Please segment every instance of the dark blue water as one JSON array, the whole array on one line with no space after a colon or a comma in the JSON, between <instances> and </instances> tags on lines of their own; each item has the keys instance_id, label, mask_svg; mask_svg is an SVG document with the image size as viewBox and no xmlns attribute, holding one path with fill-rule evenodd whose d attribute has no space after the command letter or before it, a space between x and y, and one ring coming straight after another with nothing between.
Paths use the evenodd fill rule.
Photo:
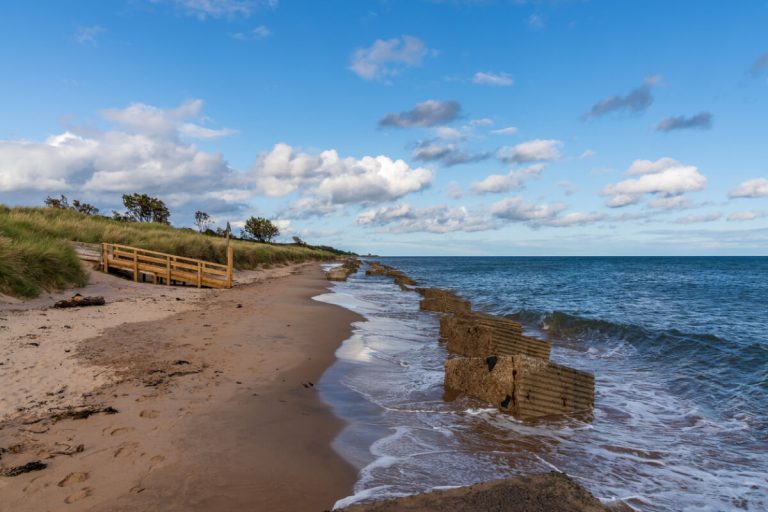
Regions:
<instances>
[{"instance_id":1,"label":"dark blue water","mask_svg":"<svg viewBox=\"0 0 768 512\"><path fill-rule=\"evenodd\" d=\"M422 285L452 289L472 301L474 309L518 318L530 333L553 341L552 360L596 373L597 388L595 417L589 424L571 420L536 426L524 424L468 398L448 404L442 401L442 362L447 355L437 341L437 322L434 315L418 311L418 296L402 292L385 278L360 275L335 287L335 298L325 298L361 312L368 321L356 325L355 334L340 351L338 364L328 373L326 398L351 425L337 441L337 448L362 468L355 498L391 496L534 471L561 470L573 476L604 500L624 499L639 510L768 510L768 258L452 258L385 258L380 261L405 271Z\"/></svg>"}]
</instances>

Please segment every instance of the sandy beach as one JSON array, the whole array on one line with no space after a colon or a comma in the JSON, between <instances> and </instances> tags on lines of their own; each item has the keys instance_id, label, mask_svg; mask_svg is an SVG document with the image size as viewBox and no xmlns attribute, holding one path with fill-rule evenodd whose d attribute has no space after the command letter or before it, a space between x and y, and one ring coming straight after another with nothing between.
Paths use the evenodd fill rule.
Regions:
<instances>
[{"instance_id":1,"label":"sandy beach","mask_svg":"<svg viewBox=\"0 0 768 512\"><path fill-rule=\"evenodd\" d=\"M82 295L104 295L106 306L61 310L49 308L55 300L73 293L46 296L29 302L0 304L0 453L0 466L7 469L38 461L47 467L15 476L0 477L1 510L69 510L323 510L351 491L357 472L337 455L329 445L342 426L317 396L315 383L334 359L334 351L348 335L357 315L341 308L311 300L329 286L317 263L275 268L242 275L239 287L222 291L143 285L96 273Z\"/></svg>"}]
</instances>

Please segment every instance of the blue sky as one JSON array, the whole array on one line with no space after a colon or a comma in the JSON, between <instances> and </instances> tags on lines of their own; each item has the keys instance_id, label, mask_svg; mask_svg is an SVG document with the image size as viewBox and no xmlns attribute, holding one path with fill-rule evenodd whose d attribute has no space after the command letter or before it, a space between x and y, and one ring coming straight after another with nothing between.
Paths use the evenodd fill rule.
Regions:
<instances>
[{"instance_id":1,"label":"blue sky","mask_svg":"<svg viewBox=\"0 0 768 512\"><path fill-rule=\"evenodd\" d=\"M47 195L63 194L92 202L106 213L119 208L121 192L147 192L169 203L174 225L191 225L194 210L208 211L220 224L241 222L251 215L268 216L280 224L286 239L293 235L354 250L389 255L717 255L768 254L768 2L466 1L386 1L117 0L17 2L0 8L0 49L4 71L0 86L0 202L12 205L40 205Z\"/></svg>"}]
</instances>

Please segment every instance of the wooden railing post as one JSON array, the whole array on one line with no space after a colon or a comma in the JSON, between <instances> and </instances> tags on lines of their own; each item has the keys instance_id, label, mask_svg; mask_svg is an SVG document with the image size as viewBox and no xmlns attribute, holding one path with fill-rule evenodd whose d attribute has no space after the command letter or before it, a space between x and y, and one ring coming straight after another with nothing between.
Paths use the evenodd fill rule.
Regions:
<instances>
[{"instance_id":1,"label":"wooden railing post","mask_svg":"<svg viewBox=\"0 0 768 512\"><path fill-rule=\"evenodd\" d=\"M138 254L137 250L134 249L133 254L133 261L134 281L138 282L139 275L138 258Z\"/></svg>"},{"instance_id":2,"label":"wooden railing post","mask_svg":"<svg viewBox=\"0 0 768 512\"><path fill-rule=\"evenodd\" d=\"M234 252L233 247L226 247L226 263L211 262L122 245L103 242L101 250L102 260L102 267L106 272L112 269L124 271L133 273L133 281L138 282L147 281L146 276L151 274L154 283L158 284L160 278L165 278L167 287L175 282L199 287L232 288L234 279Z\"/></svg>"},{"instance_id":3,"label":"wooden railing post","mask_svg":"<svg viewBox=\"0 0 768 512\"><path fill-rule=\"evenodd\" d=\"M227 250L227 282L226 284L227 288L231 288L233 284L233 247L228 245Z\"/></svg>"}]
</instances>

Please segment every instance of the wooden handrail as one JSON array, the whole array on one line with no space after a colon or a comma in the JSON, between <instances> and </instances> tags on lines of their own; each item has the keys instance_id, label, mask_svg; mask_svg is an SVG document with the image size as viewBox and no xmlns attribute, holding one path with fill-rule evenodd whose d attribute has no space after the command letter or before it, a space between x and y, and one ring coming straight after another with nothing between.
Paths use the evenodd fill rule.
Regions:
<instances>
[{"instance_id":1,"label":"wooden handrail","mask_svg":"<svg viewBox=\"0 0 768 512\"><path fill-rule=\"evenodd\" d=\"M111 268L118 268L132 272L134 281L138 282L141 275L150 276L156 284L160 278L164 281L166 285L170 285L172 281L194 285L198 287L231 288L233 283L233 270L234 256L232 246L227 246L227 263L223 264L119 244L102 243L102 268L106 273Z\"/></svg>"},{"instance_id":2,"label":"wooden handrail","mask_svg":"<svg viewBox=\"0 0 768 512\"><path fill-rule=\"evenodd\" d=\"M165 253L121 244L107 243L102 244L107 245L111 247L128 249L131 252L142 252L148 254L152 254L160 256L173 258L176 260L185 260L196 263L201 262L209 266L219 266L223 268L227 268L227 264L223 264L215 262L212 262L200 259L192 258Z\"/></svg>"}]
</instances>

